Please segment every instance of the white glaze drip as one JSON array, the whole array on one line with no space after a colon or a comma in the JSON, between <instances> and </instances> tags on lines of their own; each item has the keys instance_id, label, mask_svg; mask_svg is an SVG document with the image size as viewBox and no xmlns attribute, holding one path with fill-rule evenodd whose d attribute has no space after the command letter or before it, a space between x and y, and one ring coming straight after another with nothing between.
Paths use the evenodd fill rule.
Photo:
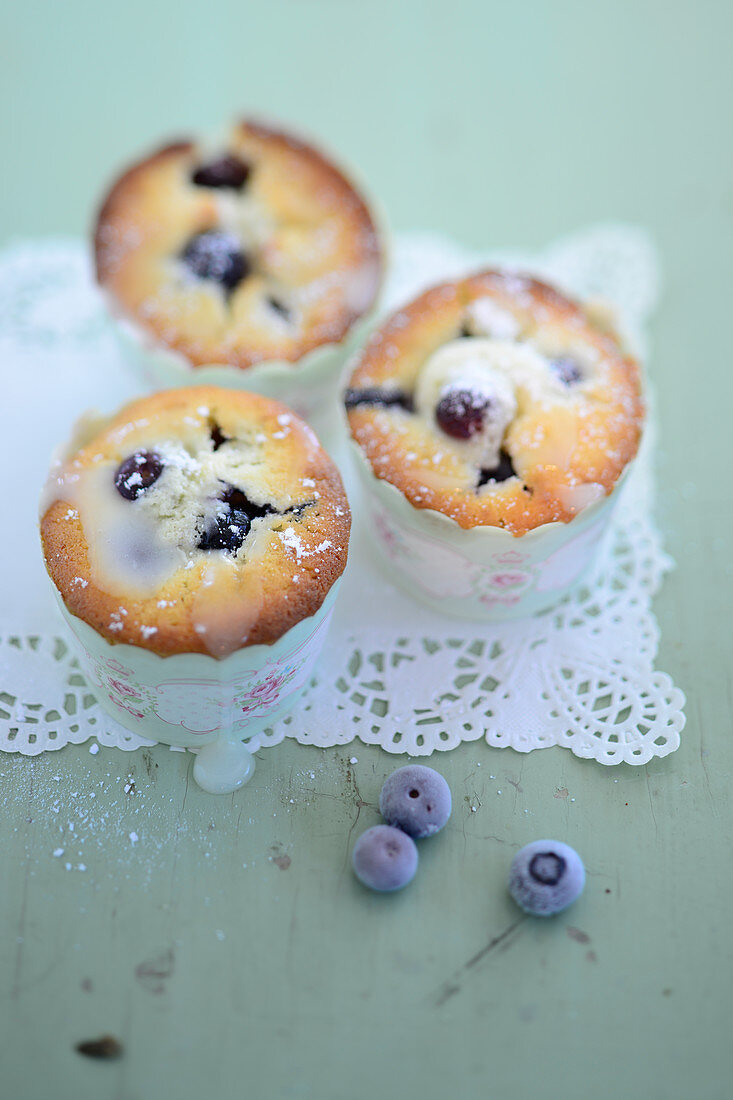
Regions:
<instances>
[{"instance_id":1,"label":"white glaze drip","mask_svg":"<svg viewBox=\"0 0 733 1100\"><path fill-rule=\"evenodd\" d=\"M76 484L76 503L88 546L91 571L95 583L104 590L115 592L121 590L142 596L152 595L166 579L185 564L186 554L182 549L165 538L159 522L151 510L136 506L139 502L127 502L114 490L113 471L106 465L88 469Z\"/></svg>"},{"instance_id":2,"label":"white glaze drip","mask_svg":"<svg viewBox=\"0 0 733 1100\"><path fill-rule=\"evenodd\" d=\"M202 580L195 594L191 607L191 619L195 630L208 653L216 657L223 657L246 644L252 628L261 615L264 599L256 568L242 576L236 603L232 601L229 574L237 568L235 559L223 552L208 553ZM255 520L239 554L246 553L247 563L253 564L265 555L273 537L272 531L260 520Z\"/></svg>"},{"instance_id":3,"label":"white glaze drip","mask_svg":"<svg viewBox=\"0 0 733 1100\"><path fill-rule=\"evenodd\" d=\"M197 753L193 769L194 779L200 788L210 794L224 794L233 792L247 783L251 778L255 769L255 761L253 756L241 742L230 741L221 738L202 747Z\"/></svg>"},{"instance_id":4,"label":"white glaze drip","mask_svg":"<svg viewBox=\"0 0 733 1100\"><path fill-rule=\"evenodd\" d=\"M603 486L593 481L572 486L561 486L556 489L557 495L561 502L568 511L576 514L602 498L606 494Z\"/></svg>"}]
</instances>

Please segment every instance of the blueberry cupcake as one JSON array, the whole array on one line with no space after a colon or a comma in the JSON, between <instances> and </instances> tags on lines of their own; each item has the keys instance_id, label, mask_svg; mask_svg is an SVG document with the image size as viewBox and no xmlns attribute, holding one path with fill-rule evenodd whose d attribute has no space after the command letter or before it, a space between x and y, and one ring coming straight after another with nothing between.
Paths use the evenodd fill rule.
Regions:
<instances>
[{"instance_id":1,"label":"blueberry cupcake","mask_svg":"<svg viewBox=\"0 0 733 1100\"><path fill-rule=\"evenodd\" d=\"M161 392L131 403L110 419L83 423L67 452L54 465L41 504L41 536L46 564L64 615L82 646L85 666L102 707L141 736L173 744L207 749L199 754L196 767L214 772L223 758L226 790L230 756L248 763L240 741L260 731L292 706L308 679L325 634L339 579L346 563L351 514L339 475L309 427L284 405L258 395L208 386Z\"/></svg>"},{"instance_id":2,"label":"blueberry cupcake","mask_svg":"<svg viewBox=\"0 0 733 1100\"><path fill-rule=\"evenodd\" d=\"M407 586L434 606L474 618L512 617L550 607L584 572L605 530L618 486L639 445L644 412L638 366L615 334L597 326L583 308L546 284L511 271L489 271L430 289L394 315L372 336L351 374L345 402L359 468L371 504L380 545Z\"/></svg>"},{"instance_id":3,"label":"blueberry cupcake","mask_svg":"<svg viewBox=\"0 0 733 1100\"><path fill-rule=\"evenodd\" d=\"M131 348L159 385L176 385L204 381L246 388L313 408L322 399L314 392L330 381L343 361L344 351L375 304L382 277L382 249L375 219L363 197L342 171L315 148L296 137L249 119L235 125L224 142L212 145L190 140L169 144L134 164L117 180L103 202L94 233L96 276Z\"/></svg>"}]
</instances>

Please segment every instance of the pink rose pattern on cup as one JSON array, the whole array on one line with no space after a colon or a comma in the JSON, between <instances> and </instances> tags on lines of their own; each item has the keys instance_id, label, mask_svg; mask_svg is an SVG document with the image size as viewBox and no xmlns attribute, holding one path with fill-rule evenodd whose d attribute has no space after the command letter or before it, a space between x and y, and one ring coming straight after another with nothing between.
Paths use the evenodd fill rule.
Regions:
<instances>
[{"instance_id":1,"label":"pink rose pattern on cup","mask_svg":"<svg viewBox=\"0 0 733 1100\"><path fill-rule=\"evenodd\" d=\"M100 688L117 708L126 713L119 718L128 725L129 717L143 721L146 715L153 714L168 726L181 728L190 734L209 735L221 730L246 730L248 723L273 712L306 683L321 647L322 638L330 619L330 612L302 643L281 658L267 663L263 668L244 670L231 680L201 679L170 679L154 684L142 682L132 669L114 658L98 658L85 650L93 688Z\"/></svg>"},{"instance_id":2,"label":"pink rose pattern on cup","mask_svg":"<svg viewBox=\"0 0 733 1100\"><path fill-rule=\"evenodd\" d=\"M290 682L302 666L302 662L297 662L283 670L274 669L265 679L259 682L247 692L235 700L236 706L246 715L274 707L278 702L284 687Z\"/></svg>"},{"instance_id":3,"label":"pink rose pattern on cup","mask_svg":"<svg viewBox=\"0 0 733 1100\"><path fill-rule=\"evenodd\" d=\"M608 525L603 517L542 560L533 561L531 554L516 549L490 555L484 567L435 539L417 534L402 526L386 511L373 507L374 527L384 553L425 590L431 596L441 599L472 598L487 606L515 607L530 592L560 592L567 588L586 568Z\"/></svg>"},{"instance_id":4,"label":"pink rose pattern on cup","mask_svg":"<svg viewBox=\"0 0 733 1100\"><path fill-rule=\"evenodd\" d=\"M135 684L129 682L133 676L132 670L112 658L103 664L95 660L88 651L85 651L89 663L94 666L97 673L96 679L116 707L127 712L132 717L140 719L144 717L145 699L143 694Z\"/></svg>"},{"instance_id":5,"label":"pink rose pattern on cup","mask_svg":"<svg viewBox=\"0 0 733 1100\"><path fill-rule=\"evenodd\" d=\"M517 572L499 572L491 575L488 579L490 584L494 587L500 589L515 588L526 583L528 579L531 579L528 574Z\"/></svg>"}]
</instances>

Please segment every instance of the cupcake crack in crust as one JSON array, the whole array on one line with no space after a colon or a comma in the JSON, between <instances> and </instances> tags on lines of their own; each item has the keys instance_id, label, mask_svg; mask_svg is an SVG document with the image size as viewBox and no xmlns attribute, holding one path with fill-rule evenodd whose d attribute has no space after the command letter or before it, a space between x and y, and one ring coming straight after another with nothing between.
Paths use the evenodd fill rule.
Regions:
<instances>
[{"instance_id":1,"label":"cupcake crack in crust","mask_svg":"<svg viewBox=\"0 0 733 1100\"><path fill-rule=\"evenodd\" d=\"M223 147L208 149L190 140L169 145L132 166L113 186L102 206L95 232L96 273L115 310L141 328L153 343L178 351L191 365L226 364L245 370L264 360L297 361L317 346L343 341L353 323L373 306L381 279L382 263L377 230L366 203L345 176L316 149L292 136L251 120L235 125Z\"/></svg>"},{"instance_id":2,"label":"cupcake crack in crust","mask_svg":"<svg viewBox=\"0 0 733 1100\"><path fill-rule=\"evenodd\" d=\"M69 611L89 624L110 642L132 644L163 655L198 651L220 657L248 645L273 643L295 624L316 612L346 565L351 514L338 472L309 428L285 406L257 395L204 386L160 393L131 403L110 420L88 424L53 469L41 504L41 535L47 568Z\"/></svg>"},{"instance_id":3,"label":"cupcake crack in crust","mask_svg":"<svg viewBox=\"0 0 733 1100\"><path fill-rule=\"evenodd\" d=\"M612 331L599 327L582 307L540 281L509 271L489 271L430 289L394 315L369 340L351 376L345 398L350 430L376 477L392 483L416 509L432 509L452 518L462 527L499 526L518 536L551 521L567 522L586 507L610 493L638 448L644 412L638 366Z\"/></svg>"}]
</instances>

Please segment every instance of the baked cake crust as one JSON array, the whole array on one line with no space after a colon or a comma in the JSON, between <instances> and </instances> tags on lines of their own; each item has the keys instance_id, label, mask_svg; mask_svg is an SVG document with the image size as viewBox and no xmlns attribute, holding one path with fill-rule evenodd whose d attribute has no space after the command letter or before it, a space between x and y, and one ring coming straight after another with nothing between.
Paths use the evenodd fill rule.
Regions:
<instances>
[{"instance_id":1,"label":"baked cake crust","mask_svg":"<svg viewBox=\"0 0 733 1100\"><path fill-rule=\"evenodd\" d=\"M96 273L114 311L139 326L155 344L180 352L191 365L226 364L244 370L269 359L295 362L320 345L342 341L353 324L373 306L380 285L383 265L377 228L366 203L343 173L316 149L293 136L250 119L235 124L223 149L209 150L190 140L171 143L130 167L113 186L102 205L94 235ZM222 233L241 252L237 270L225 276L225 286L199 264L197 276L185 258L197 236ZM241 167L241 176L225 186L200 171L220 162L223 156Z\"/></svg>"},{"instance_id":2,"label":"baked cake crust","mask_svg":"<svg viewBox=\"0 0 733 1100\"><path fill-rule=\"evenodd\" d=\"M338 471L306 424L280 403L253 394L206 386L167 391L132 402L101 427L98 423L52 471L41 507L41 536L47 569L69 611L86 622L110 642L131 644L162 655L192 652L222 657L244 646L273 643L298 622L314 614L346 566L350 521L349 507Z\"/></svg>"},{"instance_id":3,"label":"baked cake crust","mask_svg":"<svg viewBox=\"0 0 733 1100\"><path fill-rule=\"evenodd\" d=\"M368 342L352 374L345 400L351 432L377 477L394 484L417 509L434 509L454 519L461 527L500 526L517 536L552 521L568 522L589 503L609 493L638 449L644 412L638 364L624 349L618 336L595 325L582 307L546 284L514 272L496 270L434 287L391 316ZM512 393L502 398L501 451L495 470L483 468L465 422L464 438L454 438L439 427L435 405L418 404L427 369L439 353L447 364L446 346L460 376L490 368L486 407L500 407L490 387L511 385ZM441 395L450 391L450 365L438 378ZM479 399L463 390L463 401Z\"/></svg>"}]
</instances>

